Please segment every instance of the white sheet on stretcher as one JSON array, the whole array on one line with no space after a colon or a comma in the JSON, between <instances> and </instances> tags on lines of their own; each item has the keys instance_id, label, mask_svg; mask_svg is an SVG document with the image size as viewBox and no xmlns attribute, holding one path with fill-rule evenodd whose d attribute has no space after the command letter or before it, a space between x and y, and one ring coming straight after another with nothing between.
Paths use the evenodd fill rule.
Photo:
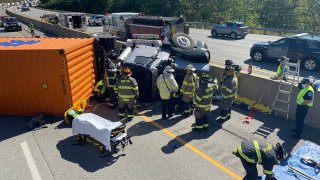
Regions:
<instances>
[{"instance_id":1,"label":"white sheet on stretcher","mask_svg":"<svg viewBox=\"0 0 320 180\"><path fill-rule=\"evenodd\" d=\"M107 147L105 149L111 151L110 139L111 133L112 130L122 125L122 123L118 122L112 122L97 115L90 113L85 113L77 116L72 122L72 127L73 135L82 134L89 135L93 138L97 140Z\"/></svg>"}]
</instances>

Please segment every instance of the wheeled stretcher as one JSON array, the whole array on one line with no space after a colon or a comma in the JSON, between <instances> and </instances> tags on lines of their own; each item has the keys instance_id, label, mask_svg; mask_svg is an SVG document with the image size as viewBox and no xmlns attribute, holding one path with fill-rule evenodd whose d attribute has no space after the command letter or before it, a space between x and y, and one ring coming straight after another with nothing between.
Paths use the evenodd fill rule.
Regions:
<instances>
[{"instance_id":1,"label":"wheeled stretcher","mask_svg":"<svg viewBox=\"0 0 320 180\"><path fill-rule=\"evenodd\" d=\"M112 154L113 153L118 153L120 150L125 148L128 144L132 144L130 137L125 131L126 125L120 122L112 122L99 116L92 113L84 113L75 117L72 122L72 129L73 135L77 135L77 139L81 145L88 142L95 145L99 148L102 153Z\"/></svg>"}]
</instances>

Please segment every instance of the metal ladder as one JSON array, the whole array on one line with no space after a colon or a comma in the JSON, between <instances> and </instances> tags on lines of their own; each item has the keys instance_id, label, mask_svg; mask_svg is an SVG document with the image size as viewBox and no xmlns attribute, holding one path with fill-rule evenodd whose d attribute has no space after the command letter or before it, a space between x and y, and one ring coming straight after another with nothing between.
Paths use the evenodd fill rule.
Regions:
<instances>
[{"instance_id":1,"label":"metal ladder","mask_svg":"<svg viewBox=\"0 0 320 180\"><path fill-rule=\"evenodd\" d=\"M289 118L290 102L291 94L293 87L294 86L299 83L300 67L300 60L298 60L297 63L287 63L287 65L289 69L285 70L284 75L285 78L286 76L286 80L281 79L276 97L273 103L272 108L272 112L275 110L286 114L287 119ZM279 97L280 93L282 96L282 98ZM281 108L286 105L286 110L285 108ZM279 107L280 104L282 107ZM286 96L287 98L287 99L285 98Z\"/></svg>"}]
</instances>

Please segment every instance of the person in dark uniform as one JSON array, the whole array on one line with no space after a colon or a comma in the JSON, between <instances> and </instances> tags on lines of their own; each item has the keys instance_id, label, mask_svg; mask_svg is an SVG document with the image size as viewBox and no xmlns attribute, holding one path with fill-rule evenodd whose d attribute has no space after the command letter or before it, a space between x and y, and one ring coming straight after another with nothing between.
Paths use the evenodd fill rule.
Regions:
<instances>
[{"instance_id":1,"label":"person in dark uniform","mask_svg":"<svg viewBox=\"0 0 320 180\"><path fill-rule=\"evenodd\" d=\"M282 160L285 156L286 158L286 154L283 148L279 142L274 148L270 143L264 142L252 141L244 140L246 141L242 141L240 145L236 147L234 151L233 150L233 154L239 157L246 172L246 174L243 180L257 180L258 178L258 173L256 165L258 163L262 165L264 170L263 171L266 176L266 180L276 180L272 171L274 165L278 164L278 160Z\"/></svg>"},{"instance_id":2,"label":"person in dark uniform","mask_svg":"<svg viewBox=\"0 0 320 180\"><path fill-rule=\"evenodd\" d=\"M314 83L315 78L311 77L307 77L309 78L304 78L298 86L301 89L296 99L297 106L296 111L296 128L292 130L295 134L291 137L295 138L300 139L302 138L304 124L304 120L308 112L309 107L311 107L313 106L314 98L314 90L312 86L313 81Z\"/></svg>"}]
</instances>

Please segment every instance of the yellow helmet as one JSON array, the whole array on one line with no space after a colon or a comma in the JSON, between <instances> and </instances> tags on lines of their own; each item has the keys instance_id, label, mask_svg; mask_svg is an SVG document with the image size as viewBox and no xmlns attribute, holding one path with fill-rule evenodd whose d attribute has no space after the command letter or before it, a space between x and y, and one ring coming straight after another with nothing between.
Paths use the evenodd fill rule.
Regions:
<instances>
[{"instance_id":1,"label":"yellow helmet","mask_svg":"<svg viewBox=\"0 0 320 180\"><path fill-rule=\"evenodd\" d=\"M189 70L194 71L196 70L193 66L192 64L188 64L185 69L185 70Z\"/></svg>"}]
</instances>

